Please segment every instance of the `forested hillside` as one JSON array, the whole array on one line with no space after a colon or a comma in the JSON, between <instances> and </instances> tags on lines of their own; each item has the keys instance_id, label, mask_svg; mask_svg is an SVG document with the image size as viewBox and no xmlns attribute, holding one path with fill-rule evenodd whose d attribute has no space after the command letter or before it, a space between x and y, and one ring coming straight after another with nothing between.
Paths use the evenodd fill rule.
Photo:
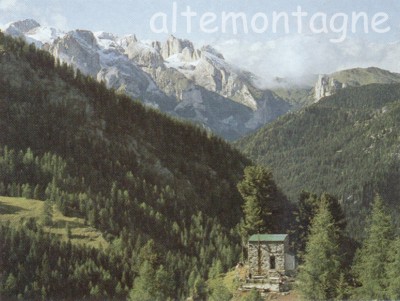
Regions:
<instances>
[{"instance_id":1,"label":"forested hillside","mask_svg":"<svg viewBox=\"0 0 400 301\"><path fill-rule=\"evenodd\" d=\"M252 135L236 142L236 146L257 162L270 167L277 181L292 200L296 200L303 189L317 193L328 192L336 195L341 199L348 218L348 226L352 235L359 237L363 235L364 217L369 210L369 205L375 193L379 193L394 213L398 212L400 195L399 185L400 167L399 163L400 111L400 84L384 85L374 84L362 87L345 89L332 96L324 98L318 103L302 110L285 116Z\"/></svg>"},{"instance_id":2,"label":"forested hillside","mask_svg":"<svg viewBox=\"0 0 400 301\"><path fill-rule=\"evenodd\" d=\"M248 160L221 139L211 136L199 128L173 120L105 87L92 78L83 76L68 66L55 61L51 55L0 33L0 195L38 199L56 204L64 215L83 218L85 223L98 229L111 245L110 249L91 249L58 240L42 230L42 224L31 219L15 224L1 226L0 293L2 297L19 295L22 299L70 298L75 299L94 297L103 299L148 296L149 300L185 297L200 293L211 267L217 264L224 270L238 261L240 252L240 239L232 229L240 222L242 200L236 188ZM134 282L136 290L131 291Z\"/></svg>"}]
</instances>

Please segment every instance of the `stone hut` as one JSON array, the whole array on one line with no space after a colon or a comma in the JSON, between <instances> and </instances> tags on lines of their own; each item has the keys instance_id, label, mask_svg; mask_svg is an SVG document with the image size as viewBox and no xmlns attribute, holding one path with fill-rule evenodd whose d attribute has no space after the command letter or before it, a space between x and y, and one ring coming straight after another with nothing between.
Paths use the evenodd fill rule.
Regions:
<instances>
[{"instance_id":1,"label":"stone hut","mask_svg":"<svg viewBox=\"0 0 400 301\"><path fill-rule=\"evenodd\" d=\"M289 238L287 234L255 234L250 237L248 243L248 251L247 274L245 281L241 286L241 290L249 290L256 289L262 292L281 292L288 291L290 286L290 275L295 269L295 263L294 256L289 253Z\"/></svg>"},{"instance_id":2,"label":"stone hut","mask_svg":"<svg viewBox=\"0 0 400 301\"><path fill-rule=\"evenodd\" d=\"M288 254L289 248L288 234L256 234L249 237L248 248L249 277L277 277L288 274L287 272L294 269L294 263L293 256Z\"/></svg>"}]
</instances>

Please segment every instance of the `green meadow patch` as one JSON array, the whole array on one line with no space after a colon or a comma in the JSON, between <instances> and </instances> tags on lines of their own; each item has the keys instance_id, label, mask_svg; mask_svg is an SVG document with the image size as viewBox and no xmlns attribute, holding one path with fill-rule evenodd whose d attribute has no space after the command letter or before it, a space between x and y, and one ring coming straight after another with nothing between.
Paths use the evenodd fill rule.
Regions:
<instances>
[{"instance_id":1,"label":"green meadow patch","mask_svg":"<svg viewBox=\"0 0 400 301\"><path fill-rule=\"evenodd\" d=\"M100 231L85 224L84 220L81 218L65 216L53 205L52 226L44 226L44 230L55 235L65 241L70 239L73 244L86 245L84 246L99 248L104 248L108 246L108 242L103 237ZM0 223L10 222L11 225L17 225L24 220L34 218L37 222L42 223L44 212L44 202L42 201L23 198L9 197L0 196Z\"/></svg>"}]
</instances>

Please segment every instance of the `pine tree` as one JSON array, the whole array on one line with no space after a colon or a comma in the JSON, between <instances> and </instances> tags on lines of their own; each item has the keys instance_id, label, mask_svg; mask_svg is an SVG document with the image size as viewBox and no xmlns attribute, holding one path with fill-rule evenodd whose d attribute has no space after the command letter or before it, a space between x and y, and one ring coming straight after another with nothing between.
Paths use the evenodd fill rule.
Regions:
<instances>
[{"instance_id":1,"label":"pine tree","mask_svg":"<svg viewBox=\"0 0 400 301\"><path fill-rule=\"evenodd\" d=\"M386 268L389 263L389 247L394 237L393 228L391 218L385 211L382 199L377 195L374 200L370 221L366 233L366 237L360 250L356 255L353 272L360 286L355 289L354 296L358 299L372 300L373 299L383 300L387 298L386 291L388 284L388 278L386 272Z\"/></svg>"},{"instance_id":2,"label":"pine tree","mask_svg":"<svg viewBox=\"0 0 400 301\"><path fill-rule=\"evenodd\" d=\"M53 210L53 206L51 202L52 201L46 200L44 203L43 210L43 214L42 218L43 222L44 225L48 226L52 225Z\"/></svg>"},{"instance_id":3,"label":"pine tree","mask_svg":"<svg viewBox=\"0 0 400 301\"><path fill-rule=\"evenodd\" d=\"M386 267L387 271L388 286L387 297L392 300L400 300L400 236L391 244L389 255L389 263Z\"/></svg>"},{"instance_id":4,"label":"pine tree","mask_svg":"<svg viewBox=\"0 0 400 301\"><path fill-rule=\"evenodd\" d=\"M131 301L149 301L156 300L155 292L154 279L155 273L154 269L151 264L146 260L141 266L139 272L139 277L135 278L132 290L130 292L128 300Z\"/></svg>"},{"instance_id":5,"label":"pine tree","mask_svg":"<svg viewBox=\"0 0 400 301\"><path fill-rule=\"evenodd\" d=\"M72 232L71 227L69 223L66 223L66 233L67 239L71 239L72 237Z\"/></svg>"},{"instance_id":6,"label":"pine tree","mask_svg":"<svg viewBox=\"0 0 400 301\"><path fill-rule=\"evenodd\" d=\"M222 300L220 301L227 300L231 300L232 296L231 292L229 290L225 285L223 281L223 272L222 265L220 260L215 260L210 270L209 271L209 275L208 286L210 291L209 295L209 299L217 301Z\"/></svg>"},{"instance_id":7,"label":"pine tree","mask_svg":"<svg viewBox=\"0 0 400 301\"><path fill-rule=\"evenodd\" d=\"M293 246L299 259L301 259L304 253L310 226L312 220L318 208L319 200L317 195L304 191L302 191L299 198L296 209L294 213L295 220L293 232L293 239L292 239Z\"/></svg>"},{"instance_id":8,"label":"pine tree","mask_svg":"<svg viewBox=\"0 0 400 301\"><path fill-rule=\"evenodd\" d=\"M198 275L194 281L194 285L192 291L193 299L196 300L206 300L207 292L207 286L205 281Z\"/></svg>"},{"instance_id":9,"label":"pine tree","mask_svg":"<svg viewBox=\"0 0 400 301\"><path fill-rule=\"evenodd\" d=\"M341 247L341 255L346 260L342 260L343 266L350 265L352 261L352 257L354 253L354 249L351 244L350 240L346 237L344 231L346 227L346 219L342 208L337 198L327 193L323 193L319 197L315 194L310 193L306 191L302 191L300 195L297 207L294 213L295 221L292 229L292 245L296 252L297 257L301 263L304 253L311 222L315 215L321 202L326 202L329 210L333 218L335 226L339 231L339 243Z\"/></svg>"},{"instance_id":10,"label":"pine tree","mask_svg":"<svg viewBox=\"0 0 400 301\"><path fill-rule=\"evenodd\" d=\"M336 291L336 300L341 301L348 300L348 299L350 295L350 287L345 275L346 274L342 272L341 274L340 272L339 282L338 280Z\"/></svg>"},{"instance_id":11,"label":"pine tree","mask_svg":"<svg viewBox=\"0 0 400 301\"><path fill-rule=\"evenodd\" d=\"M244 177L242 181L238 183L237 187L244 200L243 208L245 220L245 228L250 235L256 233L271 232L276 225L273 221L278 219L280 212L276 205L280 202L279 197L278 189L272 177L272 172L261 166L247 166L244 171Z\"/></svg>"},{"instance_id":12,"label":"pine tree","mask_svg":"<svg viewBox=\"0 0 400 301\"><path fill-rule=\"evenodd\" d=\"M163 265L161 265L157 270L155 273L155 288L156 298L154 299L161 300L167 300L169 296L173 295L174 285L172 277L170 275L165 269Z\"/></svg>"},{"instance_id":13,"label":"pine tree","mask_svg":"<svg viewBox=\"0 0 400 301\"><path fill-rule=\"evenodd\" d=\"M304 263L300 268L298 278L299 286L299 290L304 299L309 300L329 300L336 297L337 285L340 275L340 265L338 241L338 230L335 225L333 218L329 210L329 205L326 201L322 201L319 207L316 215L312 221L309 238L306 247L306 251L304 257Z\"/></svg>"}]
</instances>

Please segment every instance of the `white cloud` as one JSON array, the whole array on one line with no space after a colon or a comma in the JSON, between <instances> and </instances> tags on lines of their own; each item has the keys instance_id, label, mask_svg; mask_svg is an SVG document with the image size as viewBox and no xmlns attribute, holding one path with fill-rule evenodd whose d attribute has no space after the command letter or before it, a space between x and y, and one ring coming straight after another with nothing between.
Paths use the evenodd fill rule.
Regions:
<instances>
[{"instance_id":1,"label":"white cloud","mask_svg":"<svg viewBox=\"0 0 400 301\"><path fill-rule=\"evenodd\" d=\"M68 21L66 17L58 13L55 14L51 16L51 21L52 25L58 29L64 30L68 29Z\"/></svg>"},{"instance_id":2,"label":"white cloud","mask_svg":"<svg viewBox=\"0 0 400 301\"><path fill-rule=\"evenodd\" d=\"M0 10L8 11L14 9L18 7L18 5L17 0L0 0Z\"/></svg>"},{"instance_id":3,"label":"white cloud","mask_svg":"<svg viewBox=\"0 0 400 301\"><path fill-rule=\"evenodd\" d=\"M237 65L254 73L260 77L264 86L270 86L276 76L281 77L303 79L308 75L312 74L331 73L340 70L358 67L368 67L373 66L389 70L393 72L400 72L400 63L397 58L400 56L400 42L390 44L386 43L379 44L366 41L362 39L348 39L342 43L332 43L326 38L316 35L295 35L293 36L286 36L282 38L265 42L258 42L250 44L241 42L237 40L232 40L221 42L213 46L223 53L226 59Z\"/></svg>"}]
</instances>

